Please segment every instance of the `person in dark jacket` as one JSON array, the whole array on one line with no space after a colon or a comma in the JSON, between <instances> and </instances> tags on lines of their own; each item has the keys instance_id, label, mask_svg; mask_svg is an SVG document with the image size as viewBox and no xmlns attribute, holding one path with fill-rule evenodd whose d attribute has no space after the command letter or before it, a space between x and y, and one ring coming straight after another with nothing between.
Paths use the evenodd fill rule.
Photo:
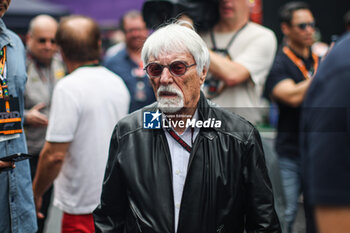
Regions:
<instances>
[{"instance_id":1,"label":"person in dark jacket","mask_svg":"<svg viewBox=\"0 0 350 233\"><path fill-rule=\"evenodd\" d=\"M179 21L160 28L147 39L142 50L142 59L157 98L157 102L133 113L118 122L112 136L100 203L93 213L96 232L147 232L168 233L172 232L185 233L247 232L281 232L280 225L274 209L274 201L270 182L265 164L265 160L259 133L248 121L213 104L205 98L200 88L203 83L209 67L209 53L205 44L196 32L183 22Z\"/></svg>"}]
</instances>

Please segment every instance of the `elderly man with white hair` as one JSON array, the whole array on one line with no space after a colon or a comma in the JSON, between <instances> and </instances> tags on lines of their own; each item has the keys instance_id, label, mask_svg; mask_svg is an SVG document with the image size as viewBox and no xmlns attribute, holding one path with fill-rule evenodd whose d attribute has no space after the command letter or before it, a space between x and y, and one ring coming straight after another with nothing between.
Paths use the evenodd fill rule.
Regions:
<instances>
[{"instance_id":1,"label":"elderly man with white hair","mask_svg":"<svg viewBox=\"0 0 350 233\"><path fill-rule=\"evenodd\" d=\"M204 42L195 31L177 22L158 29L146 40L142 52L143 62L157 98L157 102L131 114L117 123L111 140L109 157L106 169L100 205L94 210L95 232L156 232L160 233L181 232L216 232L262 232L280 232L280 225L274 209L272 189L266 168L264 156L259 135L256 129L244 119L232 113L223 110L209 102L202 93L200 88L204 81L209 67L209 52Z\"/></svg>"}]
</instances>

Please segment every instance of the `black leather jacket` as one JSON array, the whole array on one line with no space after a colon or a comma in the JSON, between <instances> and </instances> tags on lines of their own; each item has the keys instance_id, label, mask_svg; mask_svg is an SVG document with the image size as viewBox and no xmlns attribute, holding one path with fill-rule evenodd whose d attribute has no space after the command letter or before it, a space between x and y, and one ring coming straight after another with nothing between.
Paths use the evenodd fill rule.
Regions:
<instances>
[{"instance_id":1,"label":"black leather jacket","mask_svg":"<svg viewBox=\"0 0 350 233\"><path fill-rule=\"evenodd\" d=\"M265 164L265 160L260 138L258 131L249 123L238 116L215 107L201 95L198 106L199 118L204 119L213 118L222 120L222 127L218 129L201 129L194 143L189 162L187 175L183 192L177 233L215 233L219 232L242 233L245 228L247 232L281 232L279 222L274 209L272 189ZM173 233L175 228L174 223L174 206L171 159L166 137L162 129L143 129L143 121L142 116L144 111L156 111L155 103L122 119L115 128L111 141L109 158L106 170L100 204L94 212L94 216L96 232L122 232L133 233L140 232Z\"/></svg>"}]
</instances>

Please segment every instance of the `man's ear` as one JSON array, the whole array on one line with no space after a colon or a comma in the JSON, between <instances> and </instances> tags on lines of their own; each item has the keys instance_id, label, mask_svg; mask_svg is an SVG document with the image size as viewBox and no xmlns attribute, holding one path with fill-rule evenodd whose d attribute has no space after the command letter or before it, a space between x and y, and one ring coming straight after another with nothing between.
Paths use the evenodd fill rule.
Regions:
<instances>
[{"instance_id":1,"label":"man's ear","mask_svg":"<svg viewBox=\"0 0 350 233\"><path fill-rule=\"evenodd\" d=\"M200 85L202 85L204 83L208 70L206 67L203 67L202 74L200 77Z\"/></svg>"},{"instance_id":2,"label":"man's ear","mask_svg":"<svg viewBox=\"0 0 350 233\"><path fill-rule=\"evenodd\" d=\"M31 36L28 32L25 37L25 42L28 48L28 43L30 43L31 37Z\"/></svg>"},{"instance_id":3,"label":"man's ear","mask_svg":"<svg viewBox=\"0 0 350 233\"><path fill-rule=\"evenodd\" d=\"M290 30L290 26L286 23L281 23L280 25L282 33L287 36L289 35Z\"/></svg>"}]
</instances>

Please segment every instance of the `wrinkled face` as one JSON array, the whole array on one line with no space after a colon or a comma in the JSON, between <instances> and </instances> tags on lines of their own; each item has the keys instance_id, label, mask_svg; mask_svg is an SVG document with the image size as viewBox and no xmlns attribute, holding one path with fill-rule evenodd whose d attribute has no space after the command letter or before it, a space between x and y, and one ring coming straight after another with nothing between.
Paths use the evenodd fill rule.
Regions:
<instances>
[{"instance_id":1,"label":"wrinkled face","mask_svg":"<svg viewBox=\"0 0 350 233\"><path fill-rule=\"evenodd\" d=\"M147 30L146 25L141 16L133 18L129 17L125 18L123 23L126 43L127 47L133 50L137 50L141 49L149 33L148 28Z\"/></svg>"},{"instance_id":2,"label":"wrinkled face","mask_svg":"<svg viewBox=\"0 0 350 233\"><path fill-rule=\"evenodd\" d=\"M7 10L8 10L8 8L11 2L11 0L0 0L0 18L2 18Z\"/></svg>"},{"instance_id":3,"label":"wrinkled face","mask_svg":"<svg viewBox=\"0 0 350 233\"><path fill-rule=\"evenodd\" d=\"M187 68L187 70L182 76L176 76L170 72L168 67L164 68L162 73L157 77L150 77L151 83L157 98L158 106L163 112L170 113L179 112L185 108L192 109L196 108L200 95L200 86L204 81L207 71L204 69L201 75L198 75L196 68L195 61L192 55L188 52L184 53L162 54L157 58L151 57L147 63L158 63L162 65L169 65L176 61L180 61L184 63L188 66L193 65L193 66Z\"/></svg>"},{"instance_id":4,"label":"wrinkled face","mask_svg":"<svg viewBox=\"0 0 350 233\"><path fill-rule=\"evenodd\" d=\"M247 0L220 0L219 3L219 10L221 19L234 19L238 18L239 14L241 14L244 12L249 11L249 5Z\"/></svg>"},{"instance_id":5,"label":"wrinkled face","mask_svg":"<svg viewBox=\"0 0 350 233\"><path fill-rule=\"evenodd\" d=\"M27 41L27 46L30 52L36 59L45 64L46 64L50 63L53 56L56 53L57 49L55 38L55 36L57 28L55 25L51 25L53 26L37 27L35 28L32 33L28 36Z\"/></svg>"},{"instance_id":6,"label":"wrinkled face","mask_svg":"<svg viewBox=\"0 0 350 233\"><path fill-rule=\"evenodd\" d=\"M292 20L290 25L286 25L284 30L283 31L284 33L292 43L296 44L299 46L303 46L310 47L314 42L314 32L315 34L314 22L315 22L312 14L309 10L305 9L301 9L293 12Z\"/></svg>"}]
</instances>

